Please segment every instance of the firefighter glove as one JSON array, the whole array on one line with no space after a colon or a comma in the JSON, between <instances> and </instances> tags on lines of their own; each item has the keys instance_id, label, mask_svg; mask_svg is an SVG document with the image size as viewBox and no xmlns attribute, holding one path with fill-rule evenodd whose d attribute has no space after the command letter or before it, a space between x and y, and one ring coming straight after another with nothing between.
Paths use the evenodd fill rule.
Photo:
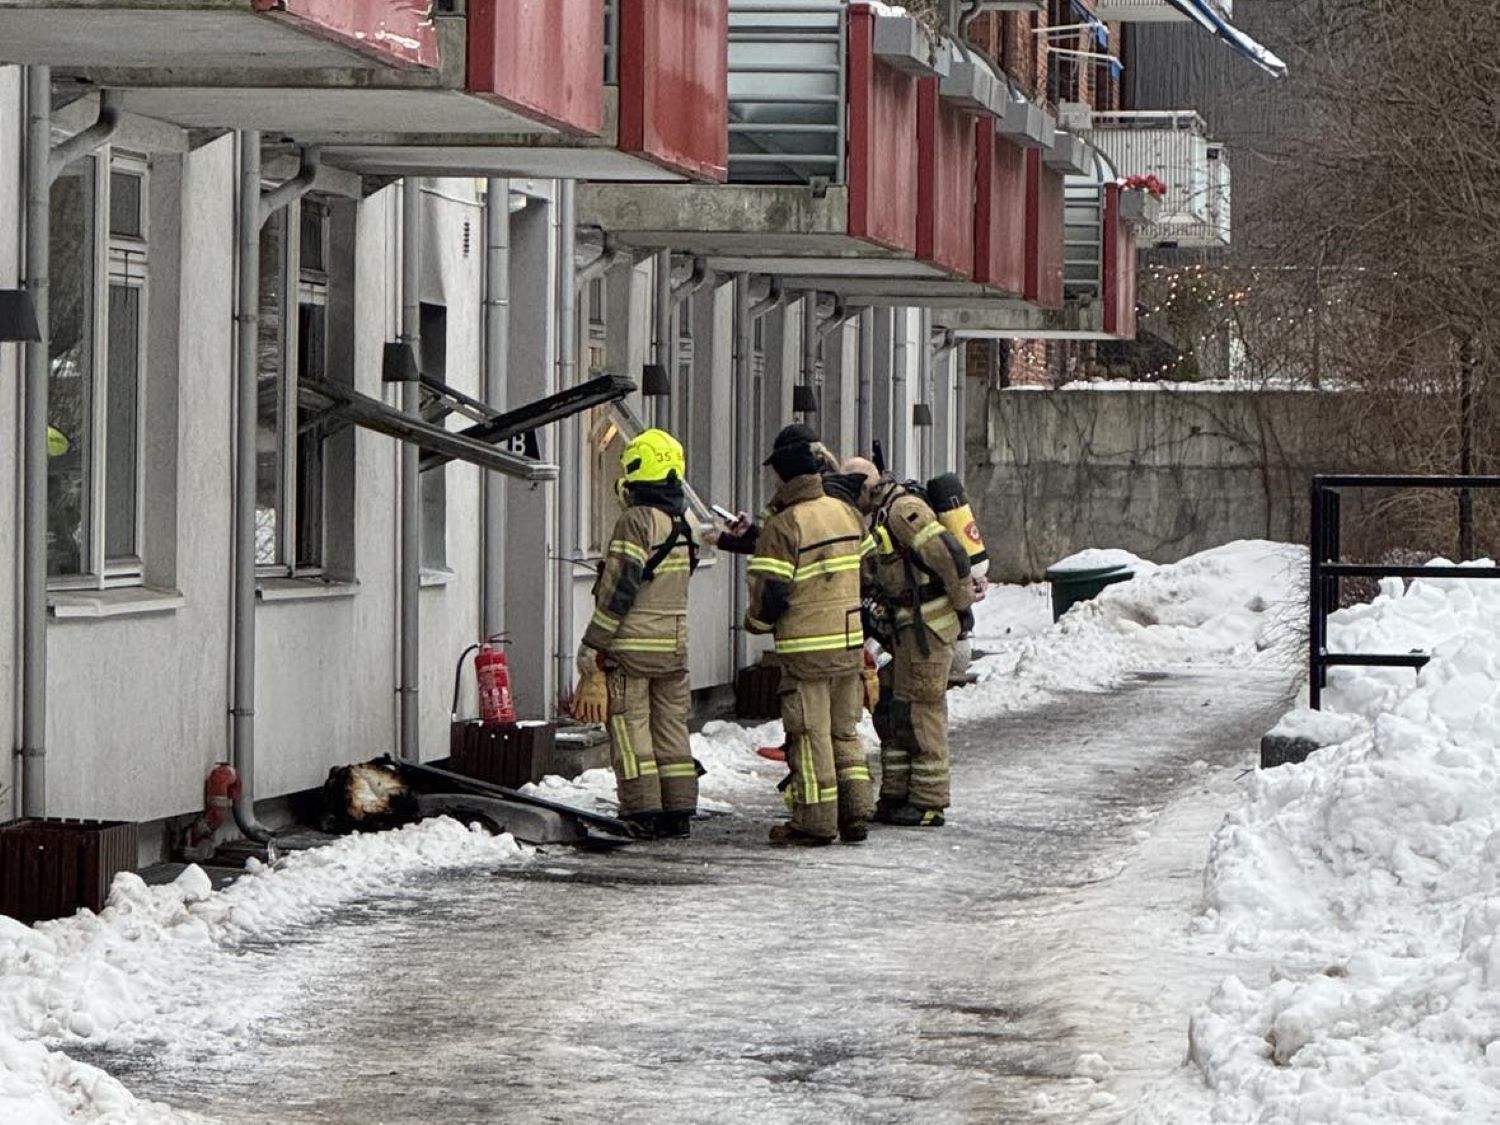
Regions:
<instances>
[{"instance_id":1,"label":"firefighter glove","mask_svg":"<svg viewBox=\"0 0 1500 1125\"><path fill-rule=\"evenodd\" d=\"M601 724L605 723L608 717L608 688L605 674L596 666L586 672L582 672L572 703L572 715L579 722Z\"/></svg>"},{"instance_id":2,"label":"firefighter glove","mask_svg":"<svg viewBox=\"0 0 1500 1125\"><path fill-rule=\"evenodd\" d=\"M865 709L873 713L879 699L880 687L878 672L872 663L867 662L861 673Z\"/></svg>"}]
</instances>

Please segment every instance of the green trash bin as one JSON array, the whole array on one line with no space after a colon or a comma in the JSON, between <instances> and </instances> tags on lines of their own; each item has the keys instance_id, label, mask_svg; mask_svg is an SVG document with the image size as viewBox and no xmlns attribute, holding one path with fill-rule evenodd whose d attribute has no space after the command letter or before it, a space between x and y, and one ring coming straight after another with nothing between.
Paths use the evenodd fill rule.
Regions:
<instances>
[{"instance_id":1,"label":"green trash bin","mask_svg":"<svg viewBox=\"0 0 1500 1125\"><path fill-rule=\"evenodd\" d=\"M1116 565L1078 569L1061 567L1048 568L1044 576L1051 585L1051 598L1054 623L1060 619L1074 604L1094 598L1108 586L1131 579L1135 574L1127 565Z\"/></svg>"}]
</instances>

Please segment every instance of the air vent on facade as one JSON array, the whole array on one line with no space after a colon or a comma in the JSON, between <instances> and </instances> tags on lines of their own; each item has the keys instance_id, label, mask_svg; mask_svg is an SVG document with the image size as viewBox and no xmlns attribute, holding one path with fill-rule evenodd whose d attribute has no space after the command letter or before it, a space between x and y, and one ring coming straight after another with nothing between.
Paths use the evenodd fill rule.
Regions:
<instances>
[{"instance_id":1,"label":"air vent on facade","mask_svg":"<svg viewBox=\"0 0 1500 1125\"><path fill-rule=\"evenodd\" d=\"M469 259L471 251L472 234L471 221L466 219L463 224L462 233L462 254L464 259Z\"/></svg>"}]
</instances>

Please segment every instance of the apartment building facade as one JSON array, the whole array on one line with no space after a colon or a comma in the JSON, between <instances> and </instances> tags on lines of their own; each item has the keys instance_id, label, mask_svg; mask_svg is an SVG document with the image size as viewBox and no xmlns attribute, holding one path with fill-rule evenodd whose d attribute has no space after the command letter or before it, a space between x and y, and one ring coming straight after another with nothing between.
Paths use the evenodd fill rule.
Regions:
<instances>
[{"instance_id":1,"label":"apartment building facade","mask_svg":"<svg viewBox=\"0 0 1500 1125\"><path fill-rule=\"evenodd\" d=\"M1119 29L1079 2L958 6L936 27L886 5L836 0L474 0L430 6L402 0L182 0L170 8L100 0L0 3L0 289L27 293L42 339L0 345L0 515L15 549L0 553L0 739L17 749L7 800L15 814L137 820L152 855L202 806L204 778L217 761L233 761L247 786L241 818L252 826L282 797L319 786L331 766L387 753L445 757L456 660L475 639L505 633L523 717L555 717L589 608L589 584L613 516L617 451L637 426L660 423L683 437L695 503L755 511L768 496L762 451L786 420L806 418L842 453L879 446L896 473L919 478L962 465L967 340L1124 339L1133 331L1136 236L1153 219L1084 114L1117 109ZM710 550L693 586L693 682L700 691L729 684L761 651L739 628L743 568ZM627 377L636 389L600 387L602 372Z\"/></svg>"}]
</instances>

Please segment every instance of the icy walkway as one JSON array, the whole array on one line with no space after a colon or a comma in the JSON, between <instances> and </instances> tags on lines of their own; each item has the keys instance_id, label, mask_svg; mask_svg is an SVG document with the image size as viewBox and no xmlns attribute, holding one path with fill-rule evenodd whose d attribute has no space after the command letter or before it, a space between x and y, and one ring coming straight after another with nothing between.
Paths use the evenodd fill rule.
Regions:
<instances>
[{"instance_id":1,"label":"icy walkway","mask_svg":"<svg viewBox=\"0 0 1500 1125\"><path fill-rule=\"evenodd\" d=\"M1117 1121L1132 1088L1181 1061L1186 1014L1206 993L1203 967L1172 964L1171 937L1184 931L1200 897L1204 839L1236 799L1255 741L1286 710L1285 675L1191 671L963 726L955 736L955 809L942 831L877 830L866 845L787 854L763 845L773 801L742 802L739 815L700 823L691 843L639 846L611 856L551 854L526 865L444 876L336 916L283 947L269 965L267 988L297 982L279 1020L261 1026L254 1047L234 1054L90 1054L139 1095L240 1125L550 1122Z\"/></svg>"}]
</instances>

